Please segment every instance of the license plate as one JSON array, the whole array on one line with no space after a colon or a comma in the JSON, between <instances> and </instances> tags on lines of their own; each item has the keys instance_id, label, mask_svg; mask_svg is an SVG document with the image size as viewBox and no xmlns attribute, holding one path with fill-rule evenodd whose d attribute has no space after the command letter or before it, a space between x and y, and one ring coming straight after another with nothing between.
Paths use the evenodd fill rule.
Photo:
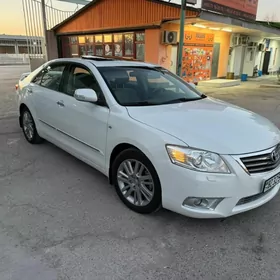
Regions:
<instances>
[{"instance_id":1,"label":"license plate","mask_svg":"<svg viewBox=\"0 0 280 280\"><path fill-rule=\"evenodd\" d=\"M264 185L263 191L264 193L270 190L279 184L280 184L280 173L278 173L278 174L271 178L266 181Z\"/></svg>"}]
</instances>

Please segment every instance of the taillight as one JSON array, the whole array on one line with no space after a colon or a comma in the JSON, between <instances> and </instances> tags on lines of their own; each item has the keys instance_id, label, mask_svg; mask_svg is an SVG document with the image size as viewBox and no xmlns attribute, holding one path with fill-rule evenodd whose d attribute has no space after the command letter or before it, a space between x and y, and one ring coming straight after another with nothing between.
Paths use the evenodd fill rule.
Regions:
<instances>
[{"instance_id":1,"label":"taillight","mask_svg":"<svg viewBox=\"0 0 280 280\"><path fill-rule=\"evenodd\" d=\"M19 86L17 83L15 86L16 91L17 89L18 91Z\"/></svg>"}]
</instances>

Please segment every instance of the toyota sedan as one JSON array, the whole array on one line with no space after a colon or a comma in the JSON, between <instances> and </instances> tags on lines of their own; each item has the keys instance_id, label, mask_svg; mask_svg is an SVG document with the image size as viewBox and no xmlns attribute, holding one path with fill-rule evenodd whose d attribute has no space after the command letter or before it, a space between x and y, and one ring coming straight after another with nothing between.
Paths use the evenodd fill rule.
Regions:
<instances>
[{"instance_id":1,"label":"toyota sedan","mask_svg":"<svg viewBox=\"0 0 280 280\"><path fill-rule=\"evenodd\" d=\"M266 119L254 113L206 96L180 78L160 66L145 63L122 61L92 57L85 57L73 59L59 59L48 62L30 74L24 74L17 87L19 122L27 141L33 144L40 144L44 139L53 143L106 175L115 188L119 197L125 205L136 212L145 214L154 212L162 207L187 216L198 218L218 218L231 216L260 206L268 202L278 193L280 185L280 133L277 127Z\"/></svg>"}]
</instances>

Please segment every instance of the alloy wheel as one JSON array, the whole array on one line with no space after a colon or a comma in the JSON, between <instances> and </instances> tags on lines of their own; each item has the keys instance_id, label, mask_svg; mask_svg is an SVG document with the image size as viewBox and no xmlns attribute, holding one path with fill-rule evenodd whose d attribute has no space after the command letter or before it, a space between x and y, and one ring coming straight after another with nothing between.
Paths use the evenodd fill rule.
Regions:
<instances>
[{"instance_id":1,"label":"alloy wheel","mask_svg":"<svg viewBox=\"0 0 280 280\"><path fill-rule=\"evenodd\" d=\"M147 167L139 161L135 160L127 159L121 163L117 171L117 178L118 186L125 199L136 206L145 206L149 204L152 200L154 196L155 188L153 178Z\"/></svg>"},{"instance_id":2,"label":"alloy wheel","mask_svg":"<svg viewBox=\"0 0 280 280\"><path fill-rule=\"evenodd\" d=\"M28 140L31 141L33 139L35 131L35 128L33 120L31 114L27 111L25 111L23 115L22 122L24 132Z\"/></svg>"}]
</instances>

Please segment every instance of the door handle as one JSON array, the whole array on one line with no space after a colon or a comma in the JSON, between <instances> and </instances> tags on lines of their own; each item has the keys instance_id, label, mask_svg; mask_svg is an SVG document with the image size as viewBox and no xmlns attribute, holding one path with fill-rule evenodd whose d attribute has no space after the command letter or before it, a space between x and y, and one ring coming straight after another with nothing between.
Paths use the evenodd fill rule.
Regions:
<instances>
[{"instance_id":1,"label":"door handle","mask_svg":"<svg viewBox=\"0 0 280 280\"><path fill-rule=\"evenodd\" d=\"M64 101L57 101L57 105L59 105L61 107L65 107L64 103L62 102Z\"/></svg>"}]
</instances>

